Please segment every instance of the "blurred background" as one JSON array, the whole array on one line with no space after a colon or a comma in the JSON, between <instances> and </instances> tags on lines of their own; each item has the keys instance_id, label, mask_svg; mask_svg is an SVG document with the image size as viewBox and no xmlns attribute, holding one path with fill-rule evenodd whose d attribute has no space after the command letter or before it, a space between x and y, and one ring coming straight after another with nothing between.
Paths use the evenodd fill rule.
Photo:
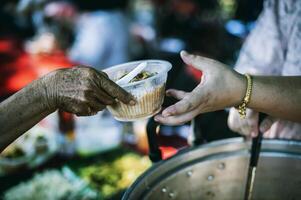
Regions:
<instances>
[{"instance_id":1,"label":"blurred background","mask_svg":"<svg viewBox=\"0 0 301 200\"><path fill-rule=\"evenodd\" d=\"M263 4L262 0L102 0L95 1L75 0L3 0L0 6L0 101L2 101L32 81L55 69L80 65L86 65L101 70L117 64L134 60L149 59L162 59L171 62L173 67L168 76L167 87L190 91L199 83L202 74L191 67L184 65L178 53L184 49L190 52L216 59L233 67L243 42L256 23L257 18L262 9ZM138 121L133 123L118 123L106 110L94 116L79 118L68 113L57 111L43 120L6 149L0 156L0 195L6 199L50 199L62 199L66 195L75 199L119 199L126 188L143 172L152 165L148 157L148 143L146 135L147 120ZM199 144L219 139L239 136L227 128L227 111L217 111L196 117L193 123L175 127L161 126L157 139L164 159L170 157L179 150L191 145L189 138L192 129L200 131L202 136L197 143ZM164 107L172 104L176 100L165 98Z\"/></svg>"}]
</instances>

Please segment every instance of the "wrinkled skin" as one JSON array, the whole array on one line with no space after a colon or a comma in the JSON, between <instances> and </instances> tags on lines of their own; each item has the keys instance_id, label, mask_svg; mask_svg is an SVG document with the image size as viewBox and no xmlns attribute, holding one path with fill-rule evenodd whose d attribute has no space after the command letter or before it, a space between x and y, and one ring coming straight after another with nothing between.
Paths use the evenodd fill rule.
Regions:
<instances>
[{"instance_id":1,"label":"wrinkled skin","mask_svg":"<svg viewBox=\"0 0 301 200\"><path fill-rule=\"evenodd\" d=\"M110 105L114 103L116 99L130 105L136 104L132 96L109 79L106 74L89 67L75 67L73 68L56 70L33 82L4 101L0 105L0 152L8 145L25 132L45 117L51 113L58 109L75 114L79 116L84 116L93 115L105 108L106 105Z\"/></svg>"},{"instance_id":2,"label":"wrinkled skin","mask_svg":"<svg viewBox=\"0 0 301 200\"><path fill-rule=\"evenodd\" d=\"M50 74L43 79L45 90L46 101L49 108L58 108L67 112L73 113L79 116L94 115L99 111L104 109L106 105L110 105L114 103L116 98L128 105L133 98L133 97L109 79L107 75L103 72L99 72L92 68L84 67L74 67L76 68L58 70Z\"/></svg>"}]
</instances>

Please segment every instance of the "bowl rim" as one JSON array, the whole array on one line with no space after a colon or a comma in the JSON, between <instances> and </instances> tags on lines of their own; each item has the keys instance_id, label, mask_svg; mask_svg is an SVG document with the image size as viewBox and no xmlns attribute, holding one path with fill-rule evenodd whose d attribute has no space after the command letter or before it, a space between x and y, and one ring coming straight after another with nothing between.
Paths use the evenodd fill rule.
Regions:
<instances>
[{"instance_id":1,"label":"bowl rim","mask_svg":"<svg viewBox=\"0 0 301 200\"><path fill-rule=\"evenodd\" d=\"M112 66L102 71L108 73L109 73L117 68L121 67L125 65L133 64L137 64L144 62L159 62L166 65L166 68L164 69L159 73L149 78L142 80L130 83L118 85L123 88L131 86L138 85L143 82L147 80L151 80L154 79L160 75L164 73L167 73L172 68L172 64L169 61L157 59L146 59L144 60L140 60L128 62Z\"/></svg>"}]
</instances>

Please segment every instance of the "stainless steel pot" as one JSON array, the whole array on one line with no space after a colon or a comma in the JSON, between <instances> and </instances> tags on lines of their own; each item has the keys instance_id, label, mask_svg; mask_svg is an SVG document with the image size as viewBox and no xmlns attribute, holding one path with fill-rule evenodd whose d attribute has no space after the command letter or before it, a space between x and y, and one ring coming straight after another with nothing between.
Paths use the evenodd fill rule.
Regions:
<instances>
[{"instance_id":1,"label":"stainless steel pot","mask_svg":"<svg viewBox=\"0 0 301 200\"><path fill-rule=\"evenodd\" d=\"M249 155L250 143L245 142L242 138L235 138L215 142L197 147L186 149L180 152L175 156L167 160L158 162L142 175L136 181L127 191L123 197L123 200L168 200L172 199L189 200L201 199L220 200L238 200L243 199L250 154ZM293 200L301 199L301 142L273 140L264 140L262 144L262 148L257 169L253 197L254 200Z\"/></svg>"}]
</instances>

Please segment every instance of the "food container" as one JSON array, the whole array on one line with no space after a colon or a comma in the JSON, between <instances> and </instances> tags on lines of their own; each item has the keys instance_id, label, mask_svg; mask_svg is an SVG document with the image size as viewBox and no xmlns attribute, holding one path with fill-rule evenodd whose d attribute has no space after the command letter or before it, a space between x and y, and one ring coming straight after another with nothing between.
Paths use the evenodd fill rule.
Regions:
<instances>
[{"instance_id":1,"label":"food container","mask_svg":"<svg viewBox=\"0 0 301 200\"><path fill-rule=\"evenodd\" d=\"M114 66L103 71L108 74L109 78L114 81L118 80L133 69L143 62L147 62L147 67L143 70L154 74L154 75L146 79L126 84L120 86L130 93L136 98L137 102L134 106L127 105L119 101L113 105L108 107L108 109L117 120L122 121L133 121L150 117L156 114L161 110L161 106L164 100L165 86L168 71L170 70L172 66L169 62L161 60L144 60L140 61L136 61L122 64Z\"/></svg>"},{"instance_id":2,"label":"food container","mask_svg":"<svg viewBox=\"0 0 301 200\"><path fill-rule=\"evenodd\" d=\"M135 181L123 196L123 200L151 200L156 199L165 200L176 199L195 200L199 199L222 200L236 200L243 199L244 195L250 155L250 143L245 141L241 138L234 138L214 142L196 147L184 149L173 157L167 160L161 161L155 164ZM300 199L301 195L301 178L300 174L301 170L301 142L293 141L269 140L263 140L260 156L255 179L253 191L253 200L265 200Z\"/></svg>"}]
</instances>

